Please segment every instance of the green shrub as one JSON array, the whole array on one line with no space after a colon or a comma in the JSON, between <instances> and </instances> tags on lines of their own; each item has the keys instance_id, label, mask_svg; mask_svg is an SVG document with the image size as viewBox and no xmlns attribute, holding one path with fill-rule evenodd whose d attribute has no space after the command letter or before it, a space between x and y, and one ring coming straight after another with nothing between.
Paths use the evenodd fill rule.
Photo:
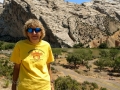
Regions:
<instances>
[{"instance_id":1,"label":"green shrub","mask_svg":"<svg viewBox=\"0 0 120 90\"><path fill-rule=\"evenodd\" d=\"M4 88L8 88L9 84L9 80L5 80L3 87Z\"/></svg>"},{"instance_id":2,"label":"green shrub","mask_svg":"<svg viewBox=\"0 0 120 90\"><path fill-rule=\"evenodd\" d=\"M99 48L103 49L108 48L107 44L105 43L101 43L99 46Z\"/></svg>"},{"instance_id":3,"label":"green shrub","mask_svg":"<svg viewBox=\"0 0 120 90\"><path fill-rule=\"evenodd\" d=\"M55 90L80 90L80 84L75 80L71 79L71 77L70 76L67 76L63 77L58 77L55 81Z\"/></svg>"},{"instance_id":4,"label":"green shrub","mask_svg":"<svg viewBox=\"0 0 120 90\"><path fill-rule=\"evenodd\" d=\"M80 73L80 71L76 69L75 68L75 73L76 71L79 75Z\"/></svg>"},{"instance_id":5,"label":"green shrub","mask_svg":"<svg viewBox=\"0 0 120 90\"><path fill-rule=\"evenodd\" d=\"M51 70L55 70L55 68L53 67L51 67Z\"/></svg>"},{"instance_id":6,"label":"green shrub","mask_svg":"<svg viewBox=\"0 0 120 90\"><path fill-rule=\"evenodd\" d=\"M1 49L5 50L9 49L13 49L15 45L14 43L4 43L1 47Z\"/></svg>"},{"instance_id":7,"label":"green shrub","mask_svg":"<svg viewBox=\"0 0 120 90\"><path fill-rule=\"evenodd\" d=\"M59 58L58 57L58 54L59 56L62 52L62 49L60 48L52 48L52 51L55 59Z\"/></svg>"},{"instance_id":8,"label":"green shrub","mask_svg":"<svg viewBox=\"0 0 120 90\"><path fill-rule=\"evenodd\" d=\"M84 81L83 84L90 84L90 82L86 81Z\"/></svg>"},{"instance_id":9,"label":"green shrub","mask_svg":"<svg viewBox=\"0 0 120 90\"><path fill-rule=\"evenodd\" d=\"M2 41L0 41L0 51L2 48L2 46L4 42Z\"/></svg>"},{"instance_id":10,"label":"green shrub","mask_svg":"<svg viewBox=\"0 0 120 90\"><path fill-rule=\"evenodd\" d=\"M81 43L77 43L79 44L75 44L74 43L73 48L79 48L83 47L83 44Z\"/></svg>"},{"instance_id":11,"label":"green shrub","mask_svg":"<svg viewBox=\"0 0 120 90\"><path fill-rule=\"evenodd\" d=\"M12 76L13 69L13 65L14 64L10 63L9 58L1 58L0 61L0 70L1 68L0 72L0 76L4 76L8 79L11 79L12 78L11 74Z\"/></svg>"},{"instance_id":12,"label":"green shrub","mask_svg":"<svg viewBox=\"0 0 120 90\"><path fill-rule=\"evenodd\" d=\"M102 88L101 86L100 90L108 90L106 88Z\"/></svg>"},{"instance_id":13,"label":"green shrub","mask_svg":"<svg viewBox=\"0 0 120 90\"><path fill-rule=\"evenodd\" d=\"M90 90L94 90L94 88L90 88Z\"/></svg>"},{"instance_id":14,"label":"green shrub","mask_svg":"<svg viewBox=\"0 0 120 90\"><path fill-rule=\"evenodd\" d=\"M98 87L99 86L95 83L91 83L93 87L97 89Z\"/></svg>"}]
</instances>

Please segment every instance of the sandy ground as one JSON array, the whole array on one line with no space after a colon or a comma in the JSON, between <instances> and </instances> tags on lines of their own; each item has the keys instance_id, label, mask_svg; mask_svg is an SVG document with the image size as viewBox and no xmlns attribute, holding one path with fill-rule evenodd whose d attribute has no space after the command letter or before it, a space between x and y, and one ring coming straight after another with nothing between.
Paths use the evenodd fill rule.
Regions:
<instances>
[{"instance_id":1,"label":"sandy ground","mask_svg":"<svg viewBox=\"0 0 120 90\"><path fill-rule=\"evenodd\" d=\"M111 90L120 90L120 77L112 77L108 75L107 76L107 72L103 72L103 71L99 73L98 72L94 72L96 67L97 66L93 65L93 61L89 62L92 66L91 70L89 72L86 68L86 67L81 65L81 67L80 65L78 69L80 72L80 74L77 73L72 70L67 68L67 69L62 67L61 65L66 65L68 64L65 58L60 58L55 61L56 65L52 65L52 67L53 67L58 71L55 73L53 73L53 79L55 80L60 76L64 76L69 75L74 79L79 80L77 81L81 83L86 80L90 81L92 80L96 82L99 82L97 83L102 85L101 83L102 81L100 80L103 80L104 83L102 84L108 84L108 87L110 87L114 89L108 89ZM0 90L11 90L11 84L9 81L9 85L5 88L4 88L6 85L6 81L4 77L0 77ZM0 53L0 57L5 57L5 55L1 54ZM113 87L117 87L115 88Z\"/></svg>"}]
</instances>

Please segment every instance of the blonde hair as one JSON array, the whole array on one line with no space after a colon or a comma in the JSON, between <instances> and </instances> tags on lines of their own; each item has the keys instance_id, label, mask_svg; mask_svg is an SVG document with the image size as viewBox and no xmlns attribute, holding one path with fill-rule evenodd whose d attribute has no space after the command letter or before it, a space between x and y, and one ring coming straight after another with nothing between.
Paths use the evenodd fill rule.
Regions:
<instances>
[{"instance_id":1,"label":"blonde hair","mask_svg":"<svg viewBox=\"0 0 120 90\"><path fill-rule=\"evenodd\" d=\"M30 19L27 21L26 22L23 28L23 35L28 38L27 33L27 29L33 27L37 27L41 28L41 32L42 34L40 38L41 39L43 39L45 36L45 30L41 22L37 19Z\"/></svg>"}]
</instances>

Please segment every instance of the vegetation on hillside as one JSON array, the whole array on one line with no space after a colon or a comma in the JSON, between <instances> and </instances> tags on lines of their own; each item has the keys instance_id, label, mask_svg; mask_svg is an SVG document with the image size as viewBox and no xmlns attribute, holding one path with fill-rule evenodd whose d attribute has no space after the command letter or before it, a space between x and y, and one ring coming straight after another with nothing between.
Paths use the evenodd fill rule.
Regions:
<instances>
[{"instance_id":1,"label":"vegetation on hillside","mask_svg":"<svg viewBox=\"0 0 120 90\"><path fill-rule=\"evenodd\" d=\"M70 65L74 65L74 68L77 68L77 66L81 65L81 64L86 66L87 69L88 67L89 71L91 67L88 62L89 61L94 59L97 58L97 61L93 63L98 66L98 68L100 71L107 67L111 68L112 70L112 72L118 72L119 74L120 70L120 65L119 67L120 63L120 53L119 49L92 49L84 48L80 48L74 49L76 48L72 48L70 49L66 49L66 54L67 52L66 59L69 64ZM52 53L54 53L54 55L56 55L55 53L57 53L57 58L62 52L63 50L65 53L65 49L57 49L59 50L55 50L57 51ZM54 51L54 48L53 49Z\"/></svg>"},{"instance_id":2,"label":"vegetation on hillside","mask_svg":"<svg viewBox=\"0 0 120 90\"><path fill-rule=\"evenodd\" d=\"M4 50L13 49L15 44L13 43L6 42L2 41L0 41L0 50Z\"/></svg>"},{"instance_id":3,"label":"vegetation on hillside","mask_svg":"<svg viewBox=\"0 0 120 90\"><path fill-rule=\"evenodd\" d=\"M90 72L90 68L92 67L88 62L94 59L98 59L94 63L97 67L98 70L101 71L105 69L106 68L111 68L110 75L115 75L112 73L116 72L119 76L120 68L120 51L117 49L98 49L80 48L52 48L53 53L55 57L55 59L56 61L63 52L64 54L69 66L73 66L75 70L75 71L79 73L79 71L77 69L79 65L87 66L86 67ZM55 80L54 84L56 89L54 90L108 90L105 88L98 88L98 85L95 83L91 83L87 82L87 81L81 84L76 81L72 79L68 76L64 77L59 77ZM13 65L9 60L10 54L5 54L4 53L5 57L0 58L0 76L4 76L7 79L11 80L12 76L13 69ZM13 49L13 48L15 44L13 43L11 43L0 41L0 50ZM56 69L52 68L53 71ZM8 84L6 81L6 85ZM3 53L0 53L1 54L3 55Z\"/></svg>"},{"instance_id":4,"label":"vegetation on hillside","mask_svg":"<svg viewBox=\"0 0 120 90\"><path fill-rule=\"evenodd\" d=\"M64 76L66 77L59 77L55 80L54 85L55 86L55 90L107 90L106 88L100 87L99 89L99 87L96 83L92 82L91 83L87 81L85 81L82 83L80 83L73 79L69 76Z\"/></svg>"}]
</instances>

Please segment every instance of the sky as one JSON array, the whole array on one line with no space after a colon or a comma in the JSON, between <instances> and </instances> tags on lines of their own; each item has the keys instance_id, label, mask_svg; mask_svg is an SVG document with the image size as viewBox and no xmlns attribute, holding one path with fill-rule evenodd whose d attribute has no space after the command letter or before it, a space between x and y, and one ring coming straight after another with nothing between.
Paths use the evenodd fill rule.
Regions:
<instances>
[{"instance_id":1,"label":"sky","mask_svg":"<svg viewBox=\"0 0 120 90\"><path fill-rule=\"evenodd\" d=\"M3 2L3 0L0 0L0 2L4 3Z\"/></svg>"},{"instance_id":2,"label":"sky","mask_svg":"<svg viewBox=\"0 0 120 90\"><path fill-rule=\"evenodd\" d=\"M64 0L66 1L76 3L80 4L84 2L90 2L92 0ZM0 2L4 3L3 2L3 0L0 0Z\"/></svg>"},{"instance_id":3,"label":"sky","mask_svg":"<svg viewBox=\"0 0 120 90\"><path fill-rule=\"evenodd\" d=\"M92 0L64 0L66 1L76 3L80 4L84 2L90 2ZM4 3L3 2L3 0L0 0L0 2Z\"/></svg>"},{"instance_id":4,"label":"sky","mask_svg":"<svg viewBox=\"0 0 120 90\"><path fill-rule=\"evenodd\" d=\"M80 4L84 2L90 2L92 0L64 0L66 1L76 3Z\"/></svg>"}]
</instances>

